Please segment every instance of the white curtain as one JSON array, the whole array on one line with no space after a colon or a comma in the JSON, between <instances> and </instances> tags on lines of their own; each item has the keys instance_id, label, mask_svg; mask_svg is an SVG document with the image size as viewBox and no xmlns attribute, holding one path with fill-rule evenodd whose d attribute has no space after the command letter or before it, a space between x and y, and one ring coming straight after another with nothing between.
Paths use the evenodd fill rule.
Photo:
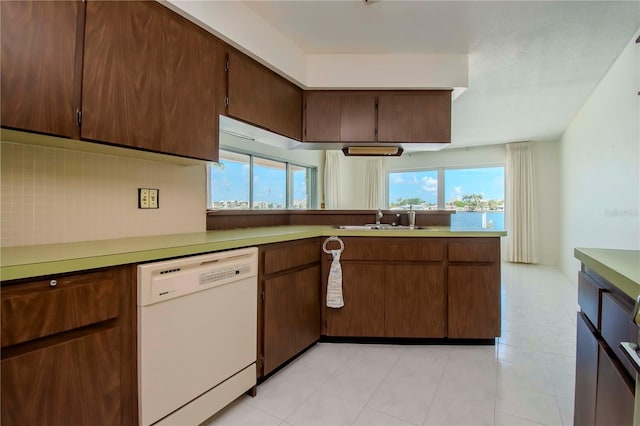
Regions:
<instances>
[{"instance_id":1,"label":"white curtain","mask_svg":"<svg viewBox=\"0 0 640 426\"><path fill-rule=\"evenodd\" d=\"M382 208L382 194L384 182L383 178L382 159L372 159L367 161L365 171L365 177L364 181L365 185L365 207L368 209L378 209Z\"/></svg>"},{"instance_id":2,"label":"white curtain","mask_svg":"<svg viewBox=\"0 0 640 426\"><path fill-rule=\"evenodd\" d=\"M340 209L340 203L341 193L340 189L341 185L339 165L339 161L340 151L325 151L324 180L324 193L325 209Z\"/></svg>"},{"instance_id":3,"label":"white curtain","mask_svg":"<svg viewBox=\"0 0 640 426\"><path fill-rule=\"evenodd\" d=\"M507 145L507 160L506 164L507 186L506 208L507 220L507 261L521 263L535 263L534 253L535 249L535 215L535 196L533 162L533 156L530 143L513 143Z\"/></svg>"}]
</instances>

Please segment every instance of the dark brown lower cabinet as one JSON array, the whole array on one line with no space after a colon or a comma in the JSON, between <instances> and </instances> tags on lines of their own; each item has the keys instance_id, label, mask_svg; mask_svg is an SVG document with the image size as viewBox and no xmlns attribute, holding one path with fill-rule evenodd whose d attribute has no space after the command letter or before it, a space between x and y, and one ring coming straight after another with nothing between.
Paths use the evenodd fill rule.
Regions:
<instances>
[{"instance_id":1,"label":"dark brown lower cabinet","mask_svg":"<svg viewBox=\"0 0 640 426\"><path fill-rule=\"evenodd\" d=\"M384 318L386 276L390 267L386 265L355 261L342 263L342 289L345 306L341 308L333 308L323 306L325 327L324 334L331 336L347 336L378 337L384 335ZM328 275L328 268L324 270L322 284L324 288L323 295L325 295Z\"/></svg>"},{"instance_id":2,"label":"dark brown lower cabinet","mask_svg":"<svg viewBox=\"0 0 640 426\"><path fill-rule=\"evenodd\" d=\"M607 352L603 345L600 345L597 375L597 391L595 413L595 425L601 425L630 426L633 424L634 406L634 394L631 386L623 371L623 367L616 361L615 354L613 359ZM577 425L580 423L573 423Z\"/></svg>"},{"instance_id":3,"label":"dark brown lower cabinet","mask_svg":"<svg viewBox=\"0 0 640 426\"><path fill-rule=\"evenodd\" d=\"M583 312L577 313L577 341L576 364L575 398L574 415L574 425L578 425L591 426L595 424L595 410L596 392L598 368L598 342L595 336L595 329Z\"/></svg>"},{"instance_id":4,"label":"dark brown lower cabinet","mask_svg":"<svg viewBox=\"0 0 640 426\"><path fill-rule=\"evenodd\" d=\"M345 237L342 258L344 308L334 309L323 306L323 335L337 337L441 338L491 339L500 335L500 253L499 238L371 238ZM331 261L330 255L323 258L323 295L326 294L326 284Z\"/></svg>"},{"instance_id":5,"label":"dark brown lower cabinet","mask_svg":"<svg viewBox=\"0 0 640 426\"><path fill-rule=\"evenodd\" d=\"M634 413L635 373L626 363L626 357L619 348L621 341L636 341L638 334L638 327L630 320L634 301L614 285L587 267L583 263L579 278L578 300L582 311L578 312L577 322L576 373L575 389L574 426L632 426Z\"/></svg>"},{"instance_id":6,"label":"dark brown lower cabinet","mask_svg":"<svg viewBox=\"0 0 640 426\"><path fill-rule=\"evenodd\" d=\"M116 425L121 423L120 352L119 330L117 327L93 333L2 360L1 365L2 391L2 425Z\"/></svg>"},{"instance_id":7,"label":"dark brown lower cabinet","mask_svg":"<svg viewBox=\"0 0 640 426\"><path fill-rule=\"evenodd\" d=\"M448 338L493 338L500 335L500 271L498 263L490 265L449 265L448 270Z\"/></svg>"},{"instance_id":8,"label":"dark brown lower cabinet","mask_svg":"<svg viewBox=\"0 0 640 426\"><path fill-rule=\"evenodd\" d=\"M264 374L266 375L304 349L318 340L320 335L320 300L318 282L320 275L320 265L314 265L305 269L270 279L264 280Z\"/></svg>"},{"instance_id":9,"label":"dark brown lower cabinet","mask_svg":"<svg viewBox=\"0 0 640 426\"><path fill-rule=\"evenodd\" d=\"M50 277L32 281L3 282L1 295L2 345L0 366L1 390L1 422L2 426L51 425L137 425L136 308L136 271L134 266L126 265L118 267Z\"/></svg>"},{"instance_id":10,"label":"dark brown lower cabinet","mask_svg":"<svg viewBox=\"0 0 640 426\"><path fill-rule=\"evenodd\" d=\"M385 336L390 337L440 338L446 336L446 306L444 272L442 265L418 264L406 264L404 265L395 265L392 270L388 270L384 277L390 285L385 285Z\"/></svg>"},{"instance_id":11,"label":"dark brown lower cabinet","mask_svg":"<svg viewBox=\"0 0 640 426\"><path fill-rule=\"evenodd\" d=\"M266 376L309 346L320 339L320 256L321 248L319 239L311 238L300 240L268 244L259 247L258 324L257 346L259 363L257 370L257 377Z\"/></svg>"}]
</instances>

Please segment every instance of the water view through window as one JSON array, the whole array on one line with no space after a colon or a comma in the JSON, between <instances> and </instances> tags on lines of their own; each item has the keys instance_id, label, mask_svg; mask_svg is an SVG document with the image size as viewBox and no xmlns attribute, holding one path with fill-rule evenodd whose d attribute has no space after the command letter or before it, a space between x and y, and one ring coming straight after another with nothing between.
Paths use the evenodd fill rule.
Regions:
<instances>
[{"instance_id":1,"label":"water view through window","mask_svg":"<svg viewBox=\"0 0 640 426\"><path fill-rule=\"evenodd\" d=\"M432 170L404 171L394 171L388 173L388 204L390 209L407 210L411 208L415 210L455 210L457 214L451 215L451 227L455 230L479 230L483 229L504 230L504 166L494 167L460 168L440 168Z\"/></svg>"}]
</instances>

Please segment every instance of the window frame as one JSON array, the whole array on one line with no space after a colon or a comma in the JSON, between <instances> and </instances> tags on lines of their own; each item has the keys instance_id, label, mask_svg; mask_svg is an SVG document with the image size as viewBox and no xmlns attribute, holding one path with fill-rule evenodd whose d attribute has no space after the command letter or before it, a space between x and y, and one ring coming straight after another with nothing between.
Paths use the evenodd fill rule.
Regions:
<instances>
[{"instance_id":1,"label":"window frame","mask_svg":"<svg viewBox=\"0 0 640 426\"><path fill-rule=\"evenodd\" d=\"M282 163L285 165L285 183L286 199L284 209L293 209L293 173L291 173L291 166L307 169L306 183L308 188L307 195L307 206L304 210L308 210L317 208L317 166L314 166L277 157L235 148L220 147L219 156L219 161L223 160L222 157L224 152L228 152L234 154L247 155L249 158L249 209L223 209L226 210L255 210L253 206L254 202L254 158ZM211 180L211 168L215 164L220 163L207 162L206 171L207 210L220 210L213 207ZM280 210L278 209L268 209L271 210Z\"/></svg>"}]
</instances>

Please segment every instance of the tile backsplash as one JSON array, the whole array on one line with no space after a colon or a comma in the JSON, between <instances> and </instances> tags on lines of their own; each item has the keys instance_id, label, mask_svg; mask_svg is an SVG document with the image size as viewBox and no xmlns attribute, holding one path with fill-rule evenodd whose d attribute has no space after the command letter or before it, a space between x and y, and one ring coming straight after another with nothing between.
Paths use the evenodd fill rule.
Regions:
<instances>
[{"instance_id":1,"label":"tile backsplash","mask_svg":"<svg viewBox=\"0 0 640 426\"><path fill-rule=\"evenodd\" d=\"M0 142L0 245L5 246L16 246L177 233L199 232L206 230L206 172L204 164L186 166L152 161L9 142ZM160 209L137 209L137 188L159 188Z\"/></svg>"}]
</instances>

